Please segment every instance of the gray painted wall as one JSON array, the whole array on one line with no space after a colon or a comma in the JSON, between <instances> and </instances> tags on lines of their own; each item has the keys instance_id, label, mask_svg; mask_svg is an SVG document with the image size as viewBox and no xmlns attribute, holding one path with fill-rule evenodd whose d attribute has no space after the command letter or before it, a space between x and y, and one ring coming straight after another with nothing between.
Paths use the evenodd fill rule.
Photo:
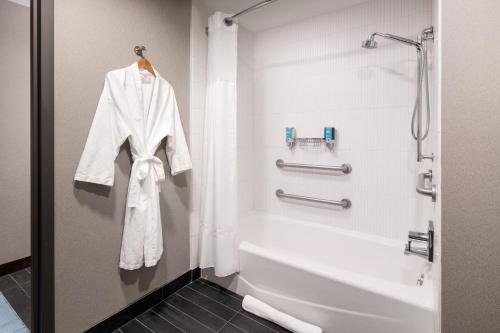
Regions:
<instances>
[{"instance_id":1,"label":"gray painted wall","mask_svg":"<svg viewBox=\"0 0 500 333\"><path fill-rule=\"evenodd\" d=\"M170 178L162 185L161 204L165 250L158 267L125 272L118 268L126 194L131 164L128 149L124 146L116 161L115 184L113 188L83 183L73 183L73 177L84 146L107 71L127 66L137 60L132 50L134 45L145 45L150 52L146 54L156 68L174 87L186 135L189 128L189 84L190 0L55 0L55 253L55 274L56 332L63 333L81 332L120 310L149 292L174 279L189 269L189 173ZM159 151L158 155L167 165L164 151Z\"/></svg>"},{"instance_id":2,"label":"gray painted wall","mask_svg":"<svg viewBox=\"0 0 500 333\"><path fill-rule=\"evenodd\" d=\"M10 262L30 255L30 8L7 1L0 1L0 76L2 80L0 87L0 191L0 264Z\"/></svg>"},{"instance_id":3,"label":"gray painted wall","mask_svg":"<svg viewBox=\"0 0 500 333\"><path fill-rule=\"evenodd\" d=\"M442 82L442 130L443 158L442 203L443 209L442 228L442 297L443 333L467 333L471 332L492 333L500 332L500 42L500 21L498 17L500 10L500 2L496 0L471 1L467 0L442 0Z\"/></svg>"}]
</instances>

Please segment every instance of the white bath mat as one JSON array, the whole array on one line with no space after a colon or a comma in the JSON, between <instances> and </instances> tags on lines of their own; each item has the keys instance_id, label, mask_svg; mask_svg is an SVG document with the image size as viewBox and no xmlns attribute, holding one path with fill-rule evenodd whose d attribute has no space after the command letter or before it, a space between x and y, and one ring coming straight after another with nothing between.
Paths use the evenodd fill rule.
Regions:
<instances>
[{"instance_id":1,"label":"white bath mat","mask_svg":"<svg viewBox=\"0 0 500 333\"><path fill-rule=\"evenodd\" d=\"M29 333L29 331L2 293L0 291L0 332L5 333Z\"/></svg>"}]
</instances>

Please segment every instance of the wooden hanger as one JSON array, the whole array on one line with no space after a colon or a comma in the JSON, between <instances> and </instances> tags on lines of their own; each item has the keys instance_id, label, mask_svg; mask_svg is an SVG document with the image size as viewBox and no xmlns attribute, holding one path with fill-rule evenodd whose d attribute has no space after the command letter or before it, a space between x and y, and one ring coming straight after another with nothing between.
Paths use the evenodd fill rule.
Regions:
<instances>
[{"instance_id":1,"label":"wooden hanger","mask_svg":"<svg viewBox=\"0 0 500 333\"><path fill-rule=\"evenodd\" d=\"M156 77L156 75L152 66L150 62L144 57L143 52L143 51L147 51L145 46L135 46L134 49L135 54L141 58L142 59L139 59L137 63L139 69L145 69L155 77Z\"/></svg>"}]
</instances>

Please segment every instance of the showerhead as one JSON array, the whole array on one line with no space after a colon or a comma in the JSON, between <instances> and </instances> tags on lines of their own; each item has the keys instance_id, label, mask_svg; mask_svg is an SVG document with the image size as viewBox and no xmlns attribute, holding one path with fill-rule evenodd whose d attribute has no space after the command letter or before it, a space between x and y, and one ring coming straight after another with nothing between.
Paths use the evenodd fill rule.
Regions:
<instances>
[{"instance_id":1,"label":"showerhead","mask_svg":"<svg viewBox=\"0 0 500 333\"><path fill-rule=\"evenodd\" d=\"M362 47L368 49L373 49L377 48L378 44L375 40L370 38L370 39L363 41L362 42Z\"/></svg>"}]
</instances>

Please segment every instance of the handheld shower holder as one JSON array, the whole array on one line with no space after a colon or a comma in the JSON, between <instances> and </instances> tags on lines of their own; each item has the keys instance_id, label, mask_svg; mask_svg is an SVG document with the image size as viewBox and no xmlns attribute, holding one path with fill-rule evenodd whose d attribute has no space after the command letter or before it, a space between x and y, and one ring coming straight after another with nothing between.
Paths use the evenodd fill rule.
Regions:
<instances>
[{"instance_id":1,"label":"handheld shower holder","mask_svg":"<svg viewBox=\"0 0 500 333\"><path fill-rule=\"evenodd\" d=\"M423 41L428 40L434 41L435 36L434 33L434 28L435 27L431 26L430 27L423 30L422 30L421 34L421 38Z\"/></svg>"}]
</instances>

